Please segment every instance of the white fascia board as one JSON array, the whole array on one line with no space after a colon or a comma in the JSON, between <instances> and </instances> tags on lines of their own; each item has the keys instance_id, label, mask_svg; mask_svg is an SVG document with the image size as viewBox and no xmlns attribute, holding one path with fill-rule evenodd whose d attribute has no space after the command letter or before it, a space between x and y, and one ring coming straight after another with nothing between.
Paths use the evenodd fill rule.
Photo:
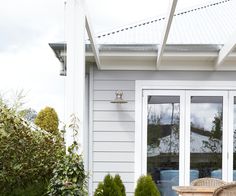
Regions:
<instances>
[{"instance_id":1,"label":"white fascia board","mask_svg":"<svg viewBox=\"0 0 236 196\"><path fill-rule=\"evenodd\" d=\"M95 35L92 27L92 23L90 17L86 4L84 5L85 9L85 14L86 22L85 20L86 28L91 44L92 50L94 54L94 56L98 69L102 68L101 67L101 65L99 55L99 49L95 39Z\"/></svg>"},{"instance_id":2,"label":"white fascia board","mask_svg":"<svg viewBox=\"0 0 236 196\"><path fill-rule=\"evenodd\" d=\"M160 65L164 50L168 37L172 22L175 10L178 0L172 0L172 3L171 3L169 8L166 22L162 37L160 46L158 50L156 66L157 71L159 69Z\"/></svg>"},{"instance_id":3,"label":"white fascia board","mask_svg":"<svg viewBox=\"0 0 236 196\"><path fill-rule=\"evenodd\" d=\"M216 61L215 66L216 69L218 69L223 63L230 53L232 52L236 45L236 31L233 35L228 41L221 49L219 52L219 54Z\"/></svg>"}]
</instances>

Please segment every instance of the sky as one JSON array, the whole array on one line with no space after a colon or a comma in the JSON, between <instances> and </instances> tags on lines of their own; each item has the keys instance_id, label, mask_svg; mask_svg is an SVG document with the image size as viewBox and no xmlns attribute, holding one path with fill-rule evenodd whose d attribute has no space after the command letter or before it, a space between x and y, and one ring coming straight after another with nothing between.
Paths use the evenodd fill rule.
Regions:
<instances>
[{"instance_id":1,"label":"sky","mask_svg":"<svg viewBox=\"0 0 236 196\"><path fill-rule=\"evenodd\" d=\"M0 0L1 5L0 8L0 93L7 97L12 97L11 95L23 89L26 95L25 101L26 103L25 107L34 108L37 112L41 109L47 106L54 107L62 120L64 113L64 83L65 77L59 76L60 64L56 58L48 43L52 43L65 41L64 34L64 28L65 24L64 19L64 0L9 0ZM165 13L169 5L169 1L165 0L88 0L86 2L91 19L95 34L114 28L145 19L154 17ZM202 0L178 0L177 10L212 1Z\"/></svg>"}]
</instances>

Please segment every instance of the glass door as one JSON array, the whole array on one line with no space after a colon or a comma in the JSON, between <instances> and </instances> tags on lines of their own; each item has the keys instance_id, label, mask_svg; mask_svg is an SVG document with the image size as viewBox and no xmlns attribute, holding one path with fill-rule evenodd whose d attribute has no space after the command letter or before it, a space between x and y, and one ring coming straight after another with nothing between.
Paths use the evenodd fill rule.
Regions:
<instances>
[{"instance_id":1,"label":"glass door","mask_svg":"<svg viewBox=\"0 0 236 196\"><path fill-rule=\"evenodd\" d=\"M190 182L197 178L210 177L222 179L222 167L227 165L226 160L224 162L222 157L227 156L227 148L223 148L223 139L228 139L222 131L227 129L227 113L226 111L228 106L227 101L228 97L226 91L186 91L186 105L187 103L186 118L187 116L186 125L189 139L188 140L189 144L187 144L190 156L190 160L187 161L190 163L190 168L188 176ZM224 169L224 173L227 173L226 169ZM224 179L227 178L225 174ZM227 134L227 131L223 132Z\"/></svg>"},{"instance_id":2,"label":"glass door","mask_svg":"<svg viewBox=\"0 0 236 196\"><path fill-rule=\"evenodd\" d=\"M146 140L147 144L146 155L147 159L146 160L147 173L151 174L158 187L162 195L175 196L176 194L172 190L172 186L178 186L183 178L181 180L180 173L181 165L180 161L180 157L184 155L183 151L184 147L182 145L182 153L180 150L180 141L181 143L180 135L182 135L181 130L183 131L184 110L184 106L181 105L184 103L184 92L180 91L152 91L147 94L145 101L147 104L145 108L146 118L146 123L147 131Z\"/></svg>"},{"instance_id":3,"label":"glass door","mask_svg":"<svg viewBox=\"0 0 236 196\"><path fill-rule=\"evenodd\" d=\"M175 194L172 190L172 186L185 185L189 185L191 181L199 178L208 177L217 178L228 181L236 180L236 92L224 90L145 90L143 93L143 119L142 124L143 128L142 135L142 169L149 174L151 174L159 189L162 195L174 196Z\"/></svg>"}]
</instances>

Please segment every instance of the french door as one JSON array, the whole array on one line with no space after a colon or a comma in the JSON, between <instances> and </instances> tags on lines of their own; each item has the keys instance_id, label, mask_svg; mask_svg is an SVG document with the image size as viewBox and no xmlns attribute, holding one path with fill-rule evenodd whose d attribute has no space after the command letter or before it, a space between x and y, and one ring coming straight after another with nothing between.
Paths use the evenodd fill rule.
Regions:
<instances>
[{"instance_id":1,"label":"french door","mask_svg":"<svg viewBox=\"0 0 236 196\"><path fill-rule=\"evenodd\" d=\"M222 179L228 181L236 180L236 158L234 160L234 153L236 157L236 143L233 138L236 138L236 102L236 92L225 90L143 90L143 109L142 136L143 140L142 147L142 168L152 175L163 196L164 195L175 195L170 188L174 185L188 185L193 179L204 177L213 177Z\"/></svg>"}]
</instances>

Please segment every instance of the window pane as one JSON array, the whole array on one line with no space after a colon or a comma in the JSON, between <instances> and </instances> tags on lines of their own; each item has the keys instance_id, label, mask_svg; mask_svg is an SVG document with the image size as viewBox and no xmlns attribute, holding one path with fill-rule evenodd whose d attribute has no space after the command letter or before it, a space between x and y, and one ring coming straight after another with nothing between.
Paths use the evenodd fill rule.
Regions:
<instances>
[{"instance_id":1,"label":"window pane","mask_svg":"<svg viewBox=\"0 0 236 196\"><path fill-rule=\"evenodd\" d=\"M159 189L162 195L172 196L176 195L172 190L172 186L175 186L179 184L179 128L180 106L180 96L148 96L148 114L147 118L148 122L147 137L147 173L151 174Z\"/></svg>"},{"instance_id":2,"label":"window pane","mask_svg":"<svg viewBox=\"0 0 236 196\"><path fill-rule=\"evenodd\" d=\"M191 167L190 175L190 181L194 180L195 178L210 177L218 178L222 179L222 133L223 101L223 97L219 96L191 96L191 104L190 108L191 112L191 127L190 150L190 169Z\"/></svg>"}]
</instances>

